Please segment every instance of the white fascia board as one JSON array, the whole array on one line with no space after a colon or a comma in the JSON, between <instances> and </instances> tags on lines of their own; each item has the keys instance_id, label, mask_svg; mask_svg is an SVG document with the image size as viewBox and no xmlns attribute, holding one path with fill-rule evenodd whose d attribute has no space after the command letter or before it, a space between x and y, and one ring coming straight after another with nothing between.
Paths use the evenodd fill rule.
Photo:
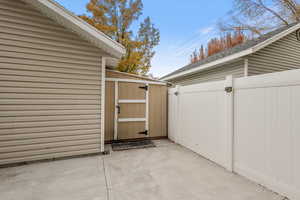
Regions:
<instances>
[{"instance_id":1,"label":"white fascia board","mask_svg":"<svg viewBox=\"0 0 300 200\"><path fill-rule=\"evenodd\" d=\"M52 0L22 0L30 4L34 7L37 7L36 3L42 4L49 11L51 11L66 20L70 23L76 26L82 30L86 34L91 38L97 41L98 46L97 47L105 51L110 50L107 53L115 57L115 58L119 58L123 56L126 52L125 48L122 45L115 41L110 38L103 33L87 23L83 20L69 11L67 10L62 6ZM46 12L48 11L40 10L42 12ZM49 13L45 13L46 15ZM107 48L102 48L105 47Z\"/></svg>"},{"instance_id":2,"label":"white fascia board","mask_svg":"<svg viewBox=\"0 0 300 200\"><path fill-rule=\"evenodd\" d=\"M296 25L295 25L288 29L268 39L263 42L256 45L257 46L252 47L253 51L254 52L258 51L263 48L277 41L293 32L299 29L300 29L300 23Z\"/></svg>"},{"instance_id":3,"label":"white fascia board","mask_svg":"<svg viewBox=\"0 0 300 200\"><path fill-rule=\"evenodd\" d=\"M196 72L199 72L217 65L231 61L251 54L256 52L269 45L275 42L293 32L299 29L300 29L300 23L270 38L265 41L260 43L255 46L241 52L228 56L212 62L208 63L192 69L184 71L180 73L161 79L162 81L166 81L182 76Z\"/></svg>"},{"instance_id":4,"label":"white fascia board","mask_svg":"<svg viewBox=\"0 0 300 200\"><path fill-rule=\"evenodd\" d=\"M215 66L224 63L229 62L233 60L235 60L244 56L246 56L253 53L252 47L248 49L235 54L225 57L209 63L202 65L201 65L198 67L193 68L189 70L184 71L165 78L160 80L165 81L166 81L182 76L190 74L195 72L199 72Z\"/></svg>"}]
</instances>

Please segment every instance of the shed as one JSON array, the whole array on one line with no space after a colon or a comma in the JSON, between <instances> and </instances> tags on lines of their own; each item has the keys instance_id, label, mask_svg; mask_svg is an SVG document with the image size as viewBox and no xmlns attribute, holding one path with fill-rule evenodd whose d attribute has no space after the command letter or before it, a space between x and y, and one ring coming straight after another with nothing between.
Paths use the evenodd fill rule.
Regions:
<instances>
[{"instance_id":1,"label":"shed","mask_svg":"<svg viewBox=\"0 0 300 200\"><path fill-rule=\"evenodd\" d=\"M38 160L103 152L104 148L105 73L106 67L105 58L120 58L125 52L125 48L59 5L51 0L0 0L0 165Z\"/></svg>"},{"instance_id":2,"label":"shed","mask_svg":"<svg viewBox=\"0 0 300 200\"><path fill-rule=\"evenodd\" d=\"M106 75L106 108L105 138L106 142L131 140L147 138L156 139L167 137L167 87L166 83L145 77L121 72L111 70L107 70Z\"/></svg>"},{"instance_id":3,"label":"shed","mask_svg":"<svg viewBox=\"0 0 300 200\"><path fill-rule=\"evenodd\" d=\"M185 66L161 78L161 80L168 81L171 83L181 85L189 85L203 82L212 81L225 80L226 75L232 75L236 78L256 75L275 72L300 68L300 23L296 23L291 25L279 28L260 37L246 42L242 44L209 57L196 63Z\"/></svg>"}]
</instances>

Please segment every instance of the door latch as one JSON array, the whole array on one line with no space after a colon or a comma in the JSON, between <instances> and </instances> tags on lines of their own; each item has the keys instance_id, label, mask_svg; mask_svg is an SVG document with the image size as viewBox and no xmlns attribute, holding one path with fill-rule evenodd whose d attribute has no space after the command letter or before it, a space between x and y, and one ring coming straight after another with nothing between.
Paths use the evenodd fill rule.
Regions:
<instances>
[{"instance_id":1,"label":"door latch","mask_svg":"<svg viewBox=\"0 0 300 200\"><path fill-rule=\"evenodd\" d=\"M141 86L138 88L146 90L147 92L148 90L148 86Z\"/></svg>"},{"instance_id":2,"label":"door latch","mask_svg":"<svg viewBox=\"0 0 300 200\"><path fill-rule=\"evenodd\" d=\"M147 130L143 132L139 132L138 134L143 135L148 135L148 131Z\"/></svg>"},{"instance_id":3,"label":"door latch","mask_svg":"<svg viewBox=\"0 0 300 200\"><path fill-rule=\"evenodd\" d=\"M118 111L118 114L122 113L121 112L121 108L118 104L116 107Z\"/></svg>"}]
</instances>

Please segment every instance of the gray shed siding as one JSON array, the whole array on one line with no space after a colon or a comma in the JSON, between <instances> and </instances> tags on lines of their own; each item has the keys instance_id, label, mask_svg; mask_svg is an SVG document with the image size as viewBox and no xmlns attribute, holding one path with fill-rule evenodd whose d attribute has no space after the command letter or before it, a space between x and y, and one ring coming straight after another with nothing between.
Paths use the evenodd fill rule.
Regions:
<instances>
[{"instance_id":1,"label":"gray shed siding","mask_svg":"<svg viewBox=\"0 0 300 200\"><path fill-rule=\"evenodd\" d=\"M296 35L296 31L290 34L268 46L255 53L249 57L249 76L281 71L287 70L296 69L300 68L300 41L297 40Z\"/></svg>"},{"instance_id":2,"label":"gray shed siding","mask_svg":"<svg viewBox=\"0 0 300 200\"><path fill-rule=\"evenodd\" d=\"M190 75L178 78L170 81L174 84L181 85L189 85L206 82L213 81L225 80L226 76L231 75L232 75L236 78L243 77L245 72L244 71L244 60L240 60L229 64L225 64L217 68L204 71L200 72Z\"/></svg>"},{"instance_id":3,"label":"gray shed siding","mask_svg":"<svg viewBox=\"0 0 300 200\"><path fill-rule=\"evenodd\" d=\"M100 152L100 138L101 70L101 51L79 37L19 0L0 0L0 165L21 162Z\"/></svg>"}]
</instances>

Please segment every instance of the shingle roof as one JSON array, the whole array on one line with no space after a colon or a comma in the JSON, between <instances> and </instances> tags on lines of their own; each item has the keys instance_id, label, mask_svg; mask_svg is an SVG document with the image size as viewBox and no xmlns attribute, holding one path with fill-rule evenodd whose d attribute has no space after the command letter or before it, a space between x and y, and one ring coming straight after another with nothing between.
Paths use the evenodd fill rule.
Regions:
<instances>
[{"instance_id":1,"label":"shingle roof","mask_svg":"<svg viewBox=\"0 0 300 200\"><path fill-rule=\"evenodd\" d=\"M253 47L259 44L288 29L298 24L299 23L295 23L288 26L285 26L270 32L252 40L249 40L242 44L236 46L232 48L225 50L221 52L208 57L198 62L191 64L190 64L179 69L161 78L162 79L178 74L178 73L186 71L200 66L217 60L235 54Z\"/></svg>"}]
</instances>

